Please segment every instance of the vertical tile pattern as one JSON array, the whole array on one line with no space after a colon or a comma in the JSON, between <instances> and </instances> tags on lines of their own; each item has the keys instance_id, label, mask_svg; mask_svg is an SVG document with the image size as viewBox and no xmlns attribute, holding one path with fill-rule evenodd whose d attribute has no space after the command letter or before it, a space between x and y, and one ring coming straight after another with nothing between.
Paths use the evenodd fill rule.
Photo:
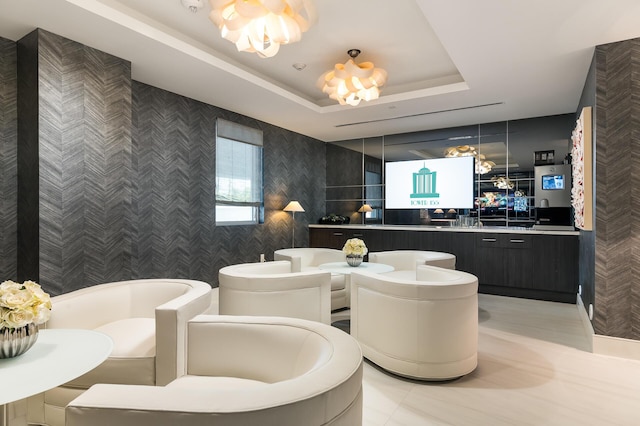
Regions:
<instances>
[{"instance_id":1,"label":"vertical tile pattern","mask_svg":"<svg viewBox=\"0 0 640 426\"><path fill-rule=\"evenodd\" d=\"M19 276L39 280L46 290L55 295L95 284L123 279L167 276L204 280L216 286L218 268L234 263L258 261L261 253L272 260L273 251L291 244L292 217L281 210L290 199L298 199L307 211L296 215L296 246L308 246L307 224L325 214L325 144L320 141L152 87L131 80L130 63L42 30L36 30L18 42L18 65L22 92L18 122L21 132L18 157L21 173L18 183L22 195L18 202L22 223L17 226L23 238L18 244L21 256ZM264 134L264 225L215 227L215 122L218 117L261 129Z\"/></svg>"},{"instance_id":2,"label":"vertical tile pattern","mask_svg":"<svg viewBox=\"0 0 640 426\"><path fill-rule=\"evenodd\" d=\"M7 279L17 279L17 137L17 51L16 44L9 40L0 38L0 192L1 196L0 201L0 281Z\"/></svg>"},{"instance_id":3,"label":"vertical tile pattern","mask_svg":"<svg viewBox=\"0 0 640 426\"><path fill-rule=\"evenodd\" d=\"M27 263L37 262L37 266L30 265L25 268L32 274L37 271L39 281L52 295L100 283L129 278L131 274L131 111L130 63L75 42L42 30L37 30L27 38L35 38L35 43L25 43L26 50L36 50L37 59L35 77L37 81L35 104L28 107L36 110L37 141L27 141L32 148L22 153L24 163L37 163L37 189L32 185L24 190L24 196L29 199L37 197L36 214L32 204L25 206L26 216L37 215L39 251L24 258ZM25 56L32 56L34 52L28 51Z\"/></svg>"},{"instance_id":4,"label":"vertical tile pattern","mask_svg":"<svg viewBox=\"0 0 640 426\"><path fill-rule=\"evenodd\" d=\"M635 208L640 204L640 157L637 150L640 146L640 103L637 95L640 91L640 39L599 46L596 50L596 102L597 106L596 127L596 204L595 273L596 291L594 329L599 334L640 340L640 282L637 278L640 267L640 225L634 219Z\"/></svg>"},{"instance_id":5,"label":"vertical tile pattern","mask_svg":"<svg viewBox=\"0 0 640 426\"><path fill-rule=\"evenodd\" d=\"M305 208L305 213L296 214L296 246L308 245L308 233L306 225L324 214L325 178L324 143L209 105L134 81L133 86L133 130L134 186L133 209L135 213L133 270L138 277L159 276L186 277L203 280L217 286L217 271L222 267L234 263L259 261L259 254L264 253L267 259L272 259L273 251L291 245L291 214L280 211L290 199L298 199ZM264 224L253 226L215 226L215 122L218 117L263 130L264 137L264 191L265 203Z\"/></svg>"}]
</instances>

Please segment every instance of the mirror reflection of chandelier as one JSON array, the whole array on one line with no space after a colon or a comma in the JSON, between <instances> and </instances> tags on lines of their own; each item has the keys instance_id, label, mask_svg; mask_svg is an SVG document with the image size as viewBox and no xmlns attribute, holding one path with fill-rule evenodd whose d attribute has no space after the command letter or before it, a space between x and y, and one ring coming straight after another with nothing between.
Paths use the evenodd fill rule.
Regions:
<instances>
[{"instance_id":1,"label":"mirror reflection of chandelier","mask_svg":"<svg viewBox=\"0 0 640 426\"><path fill-rule=\"evenodd\" d=\"M514 188L514 184L508 177L502 176L495 176L490 179L493 183L493 185L499 189L512 189Z\"/></svg>"},{"instance_id":2,"label":"mirror reflection of chandelier","mask_svg":"<svg viewBox=\"0 0 640 426\"><path fill-rule=\"evenodd\" d=\"M468 145L460 145L445 149L445 157L460 157L473 156L475 159L475 174L485 174L491 171L496 164L492 161L486 159L485 155L480 154L476 151L475 147Z\"/></svg>"}]
</instances>

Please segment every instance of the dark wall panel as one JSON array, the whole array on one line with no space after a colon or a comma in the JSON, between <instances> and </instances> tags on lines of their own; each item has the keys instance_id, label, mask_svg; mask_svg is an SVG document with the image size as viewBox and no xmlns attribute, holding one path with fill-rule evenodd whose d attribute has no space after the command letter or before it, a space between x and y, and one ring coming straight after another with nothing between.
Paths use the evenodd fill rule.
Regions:
<instances>
[{"instance_id":1,"label":"dark wall panel","mask_svg":"<svg viewBox=\"0 0 640 426\"><path fill-rule=\"evenodd\" d=\"M324 143L237 114L140 83L133 81L133 154L135 170L133 208L135 215L134 269L138 277L172 276L199 279L217 286L217 272L221 267L235 263L258 261L261 253L271 260L275 249L291 246L292 216L281 209L292 199L300 201L306 211L296 215L296 246L308 246L307 224L324 213L325 192L324 187L325 174ZM264 190L265 204L264 225L215 227L215 124L218 117L262 130L264 137Z\"/></svg>"},{"instance_id":2,"label":"dark wall panel","mask_svg":"<svg viewBox=\"0 0 640 426\"><path fill-rule=\"evenodd\" d=\"M100 283L125 279L131 277L131 108L130 63L107 54L45 31L37 30L22 41L20 58L28 69L28 78L36 80L25 84L28 96L24 102L25 125L37 128L37 141L29 134L19 134L21 145L24 138L26 148L20 155L21 177L27 183L20 195L30 201L21 207L27 217L36 218L37 224L25 223L23 228L28 235L38 234L38 245L23 246L25 278L37 279L49 293L57 294ZM37 184L34 171L25 169L37 163Z\"/></svg>"},{"instance_id":3,"label":"dark wall panel","mask_svg":"<svg viewBox=\"0 0 640 426\"><path fill-rule=\"evenodd\" d=\"M640 134L637 130L640 126L640 69L640 38L596 47L596 103L597 107L595 148L596 168L595 277L595 307L594 328L597 334L640 340L640 282L637 278L640 271L640 224L632 219L640 203Z\"/></svg>"},{"instance_id":4,"label":"dark wall panel","mask_svg":"<svg viewBox=\"0 0 640 426\"><path fill-rule=\"evenodd\" d=\"M12 41L0 38L0 195L0 280L11 279L17 279L17 144L17 51L16 44Z\"/></svg>"}]
</instances>

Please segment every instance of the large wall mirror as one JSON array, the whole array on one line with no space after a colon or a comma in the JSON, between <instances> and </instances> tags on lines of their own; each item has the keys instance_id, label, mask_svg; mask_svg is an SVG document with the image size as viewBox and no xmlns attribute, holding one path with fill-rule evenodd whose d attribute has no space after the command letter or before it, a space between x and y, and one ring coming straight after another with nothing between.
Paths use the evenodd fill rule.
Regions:
<instances>
[{"instance_id":1,"label":"large wall mirror","mask_svg":"<svg viewBox=\"0 0 640 426\"><path fill-rule=\"evenodd\" d=\"M348 218L351 223L414 225L420 224L449 225L463 217L470 217L472 222L479 220L486 225L531 227L535 220L535 166L542 164L561 164L569 162L570 138L574 122L574 114L561 115L400 134L327 143L326 213ZM466 209L435 208L389 209L385 207L385 163L393 162L442 158L455 156L473 155L475 166L473 177L473 207Z\"/></svg>"}]
</instances>

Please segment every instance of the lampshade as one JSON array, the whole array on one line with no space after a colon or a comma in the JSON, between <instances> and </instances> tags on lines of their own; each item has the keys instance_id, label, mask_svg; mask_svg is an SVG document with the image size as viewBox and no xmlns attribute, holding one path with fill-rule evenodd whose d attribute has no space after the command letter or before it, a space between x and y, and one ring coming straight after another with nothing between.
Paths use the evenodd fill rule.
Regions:
<instances>
[{"instance_id":1,"label":"lampshade","mask_svg":"<svg viewBox=\"0 0 640 426\"><path fill-rule=\"evenodd\" d=\"M371 206L367 204L364 204L359 208L358 212L362 212L361 213L365 212L369 212L373 211L372 207Z\"/></svg>"},{"instance_id":2,"label":"lampshade","mask_svg":"<svg viewBox=\"0 0 640 426\"><path fill-rule=\"evenodd\" d=\"M209 0L212 10L210 14L210 20L220 29L222 37L234 43L239 51L255 52L262 57L272 57L278 52L280 45L300 41L303 32L307 31L315 22L317 18L314 4L312 0Z\"/></svg>"},{"instance_id":3,"label":"lampshade","mask_svg":"<svg viewBox=\"0 0 640 426\"><path fill-rule=\"evenodd\" d=\"M352 49L347 52L351 58L345 64L336 64L333 70L325 72L318 80L317 86L332 99L336 100L342 105L348 104L354 106L358 105L362 99L367 101L379 98L380 88L386 83L387 75L386 70L379 68L375 68L373 62L365 62L357 64L353 61L361 52L357 49Z\"/></svg>"},{"instance_id":4,"label":"lampshade","mask_svg":"<svg viewBox=\"0 0 640 426\"><path fill-rule=\"evenodd\" d=\"M287 204L283 210L289 212L303 212L305 211L298 201L292 201Z\"/></svg>"},{"instance_id":5,"label":"lampshade","mask_svg":"<svg viewBox=\"0 0 640 426\"><path fill-rule=\"evenodd\" d=\"M443 209L439 208L438 208L434 210L434 214L442 214L444 213Z\"/></svg>"}]
</instances>

